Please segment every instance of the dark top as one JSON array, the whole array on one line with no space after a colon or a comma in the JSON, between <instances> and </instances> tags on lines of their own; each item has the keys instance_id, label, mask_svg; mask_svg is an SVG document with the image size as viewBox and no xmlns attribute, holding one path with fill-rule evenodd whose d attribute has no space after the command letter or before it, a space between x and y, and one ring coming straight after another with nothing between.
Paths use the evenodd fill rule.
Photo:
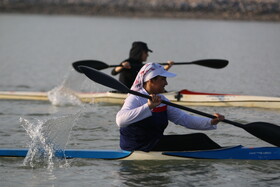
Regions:
<instances>
[{"instance_id":1,"label":"dark top","mask_svg":"<svg viewBox=\"0 0 280 187\"><path fill-rule=\"evenodd\" d=\"M135 123L129 125L125 127L120 128L120 145L121 149L129 151L139 150L148 152L149 151L156 145L163 136L164 131L168 124L167 108L166 104L165 106L156 108L152 110L152 116L139 121Z\"/></svg>"},{"instance_id":2,"label":"dark top","mask_svg":"<svg viewBox=\"0 0 280 187\"><path fill-rule=\"evenodd\" d=\"M129 62L131 66L131 69L128 69L124 68L119 72L116 72L114 67L111 73L113 75L117 75L119 73L119 81L126 85L129 88L131 88L136 77L141 68L142 68L143 64L142 62L138 61L135 60L130 58L130 59L125 60L122 62Z\"/></svg>"}]
</instances>

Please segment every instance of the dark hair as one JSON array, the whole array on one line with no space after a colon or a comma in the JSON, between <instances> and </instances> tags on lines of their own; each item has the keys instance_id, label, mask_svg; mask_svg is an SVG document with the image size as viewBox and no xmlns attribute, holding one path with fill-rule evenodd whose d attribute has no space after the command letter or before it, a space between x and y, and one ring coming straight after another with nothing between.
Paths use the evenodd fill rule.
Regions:
<instances>
[{"instance_id":1,"label":"dark hair","mask_svg":"<svg viewBox=\"0 0 280 187\"><path fill-rule=\"evenodd\" d=\"M159 75L156 76L149 80L156 80L161 76Z\"/></svg>"},{"instance_id":2,"label":"dark hair","mask_svg":"<svg viewBox=\"0 0 280 187\"><path fill-rule=\"evenodd\" d=\"M153 51L149 49L146 43L138 41L137 42L133 42L132 44L132 48L130 49L129 58L132 59L136 60L137 61L142 61L142 53L145 52L151 52Z\"/></svg>"}]
</instances>

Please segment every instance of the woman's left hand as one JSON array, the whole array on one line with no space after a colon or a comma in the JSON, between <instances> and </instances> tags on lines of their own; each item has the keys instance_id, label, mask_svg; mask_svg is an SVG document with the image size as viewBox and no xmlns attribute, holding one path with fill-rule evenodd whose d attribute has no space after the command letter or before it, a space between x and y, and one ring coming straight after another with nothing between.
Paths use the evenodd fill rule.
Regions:
<instances>
[{"instance_id":1,"label":"woman's left hand","mask_svg":"<svg viewBox=\"0 0 280 187\"><path fill-rule=\"evenodd\" d=\"M217 125L219 122L224 120L226 118L224 116L218 113L214 113L214 116L216 116L216 118L212 119L211 122L212 125Z\"/></svg>"}]
</instances>

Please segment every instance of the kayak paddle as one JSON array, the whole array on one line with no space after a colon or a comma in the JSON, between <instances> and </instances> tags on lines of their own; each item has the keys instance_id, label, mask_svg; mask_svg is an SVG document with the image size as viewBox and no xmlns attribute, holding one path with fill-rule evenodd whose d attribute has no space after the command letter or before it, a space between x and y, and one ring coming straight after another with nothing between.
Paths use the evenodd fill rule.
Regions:
<instances>
[{"instance_id":1,"label":"kayak paddle","mask_svg":"<svg viewBox=\"0 0 280 187\"><path fill-rule=\"evenodd\" d=\"M191 64L203 66L211 68L220 69L225 67L228 65L228 61L227 60L217 59L205 59L203 60L198 60L190 62L174 62L173 66L174 65L193 65ZM85 66L93 68L99 70L105 69L107 68L121 66L119 65L109 65L101 61L95 60L82 60L74 62L73 61L72 65L77 72L82 73L80 69L79 70L79 66ZM169 63L158 63L162 65L166 65Z\"/></svg>"},{"instance_id":2,"label":"kayak paddle","mask_svg":"<svg viewBox=\"0 0 280 187\"><path fill-rule=\"evenodd\" d=\"M225 119L224 118L223 122L230 124L243 129L256 137L273 145L280 147L280 126L265 122L255 122L247 124L243 124ZM93 68L85 66L79 66L79 70L83 72L88 78L100 84L122 92L124 93L128 93L149 99L152 98L148 95L145 95L141 93L131 90L123 84L117 80L112 77L97 70ZM207 117L212 118L212 119L217 117L210 114L209 114L193 109L166 101L163 100L162 103L174 107L194 113Z\"/></svg>"}]
</instances>

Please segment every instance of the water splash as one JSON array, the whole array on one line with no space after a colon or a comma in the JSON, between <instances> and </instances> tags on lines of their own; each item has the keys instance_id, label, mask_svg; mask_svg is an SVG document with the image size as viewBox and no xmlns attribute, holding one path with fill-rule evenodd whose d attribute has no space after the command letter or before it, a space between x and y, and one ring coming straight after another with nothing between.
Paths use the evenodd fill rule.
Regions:
<instances>
[{"instance_id":1,"label":"water splash","mask_svg":"<svg viewBox=\"0 0 280 187\"><path fill-rule=\"evenodd\" d=\"M57 87L48 92L48 98L52 105L58 106L73 105L81 105L82 103L78 96L76 95L74 91L69 88L65 87L64 84L61 85Z\"/></svg>"},{"instance_id":2,"label":"water splash","mask_svg":"<svg viewBox=\"0 0 280 187\"><path fill-rule=\"evenodd\" d=\"M82 101L80 99L77 95L77 93L90 92L104 92L109 90L105 87L97 84L92 81L85 76L84 74L78 73L74 70L72 68L64 78L63 82L59 85L48 92L48 98L51 103L56 106L74 105L74 106L78 105L82 105Z\"/></svg>"},{"instance_id":3,"label":"water splash","mask_svg":"<svg viewBox=\"0 0 280 187\"><path fill-rule=\"evenodd\" d=\"M77 91L74 90L80 90L80 88L82 80L86 77L79 74L72 69L72 70L68 72L64 78L64 79L61 84L54 88L48 92L48 98L51 103L56 106L75 105L81 105L81 102L78 96L76 95Z\"/></svg>"},{"instance_id":4,"label":"water splash","mask_svg":"<svg viewBox=\"0 0 280 187\"><path fill-rule=\"evenodd\" d=\"M30 121L21 117L20 121L22 125L31 139L31 142L29 146L29 150L24 160L23 165L25 166L29 166L33 168L37 166L43 166L47 165L47 169L53 169L54 165L59 166L63 166L61 165L68 166L66 159L57 158L55 155L58 152L64 152L67 143L69 138L69 136L76 119L79 117L80 113L76 113L78 114L56 118L44 120L39 120L37 119L33 122Z\"/></svg>"}]
</instances>

